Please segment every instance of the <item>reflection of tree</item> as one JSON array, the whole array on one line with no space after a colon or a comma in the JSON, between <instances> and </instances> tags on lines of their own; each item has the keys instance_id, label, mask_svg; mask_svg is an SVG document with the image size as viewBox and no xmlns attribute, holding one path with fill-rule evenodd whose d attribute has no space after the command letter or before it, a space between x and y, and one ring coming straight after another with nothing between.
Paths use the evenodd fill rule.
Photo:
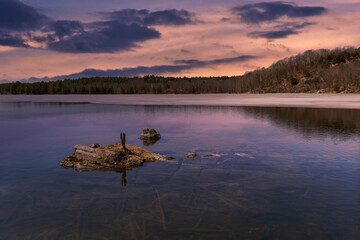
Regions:
<instances>
[{"instance_id":1,"label":"reflection of tree","mask_svg":"<svg viewBox=\"0 0 360 240\"><path fill-rule=\"evenodd\" d=\"M238 106L234 107L226 106L145 106L144 109L147 114L151 114L155 116L167 113L182 114L216 114L221 113L224 115L231 113L235 113L249 115L259 119L264 119L282 127L286 127L294 130L300 133L306 138L310 138L314 137L321 138L329 137L341 139L348 139L354 136L360 136L360 110L356 109L325 109L285 107L242 107Z\"/></svg>"},{"instance_id":2,"label":"reflection of tree","mask_svg":"<svg viewBox=\"0 0 360 240\"><path fill-rule=\"evenodd\" d=\"M320 137L320 138L329 136L342 139L347 139L354 135L360 135L360 110L348 109L324 109L302 108L290 108L268 107L242 107L241 109L248 114L254 115L257 118L266 119L280 126L285 126L303 134L306 137Z\"/></svg>"},{"instance_id":3,"label":"reflection of tree","mask_svg":"<svg viewBox=\"0 0 360 240\"><path fill-rule=\"evenodd\" d=\"M126 172L125 169L122 173L122 179L121 184L122 186L126 186L127 184L126 176Z\"/></svg>"}]
</instances>

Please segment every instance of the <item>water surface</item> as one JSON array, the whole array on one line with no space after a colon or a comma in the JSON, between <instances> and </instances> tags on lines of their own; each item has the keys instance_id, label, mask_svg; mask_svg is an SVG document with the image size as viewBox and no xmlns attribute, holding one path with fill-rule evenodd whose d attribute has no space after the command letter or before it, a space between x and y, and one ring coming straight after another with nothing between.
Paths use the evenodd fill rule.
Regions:
<instances>
[{"instance_id":1,"label":"water surface","mask_svg":"<svg viewBox=\"0 0 360 240\"><path fill-rule=\"evenodd\" d=\"M279 93L275 94L143 94L117 95L113 94L103 95L0 95L0 102L20 102L72 102L112 104L133 105L161 105L194 106L255 106L278 107L296 107L319 108L360 109L360 94L310 94Z\"/></svg>"},{"instance_id":2,"label":"water surface","mask_svg":"<svg viewBox=\"0 0 360 240\"><path fill-rule=\"evenodd\" d=\"M292 108L178 106L132 106L99 104L41 103L26 102L22 103L0 103L0 239L359 239L360 232L360 110ZM142 142L137 139L144 127L156 128L163 138L154 145L144 147L149 150L174 156L177 159L167 162L150 163L127 172L127 186L121 186L122 174L113 172L86 172L80 173L58 166L61 160L72 153L75 144L85 144L98 143L106 145L119 141L119 132L126 131L128 143L142 146ZM185 159L186 152L195 152L200 156L193 159ZM201 157L211 153L219 154L215 157Z\"/></svg>"}]
</instances>

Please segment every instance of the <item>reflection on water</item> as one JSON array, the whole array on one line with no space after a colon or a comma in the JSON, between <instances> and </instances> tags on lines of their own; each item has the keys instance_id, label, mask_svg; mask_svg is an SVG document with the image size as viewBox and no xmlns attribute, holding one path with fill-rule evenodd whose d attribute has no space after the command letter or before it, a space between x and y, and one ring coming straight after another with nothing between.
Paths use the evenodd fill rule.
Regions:
<instances>
[{"instance_id":1,"label":"reflection on water","mask_svg":"<svg viewBox=\"0 0 360 240\"><path fill-rule=\"evenodd\" d=\"M149 146L153 145L161 139L142 139L142 144L145 146Z\"/></svg>"},{"instance_id":2,"label":"reflection on water","mask_svg":"<svg viewBox=\"0 0 360 240\"><path fill-rule=\"evenodd\" d=\"M344 109L322 109L300 108L280 108L268 107L270 108L262 107L244 107L243 110L247 113L253 115L257 118L260 118L268 120L275 124L283 127L287 127L303 134L303 136L307 138L318 137L324 137L339 138L344 140L360 134L360 110Z\"/></svg>"},{"instance_id":3,"label":"reflection on water","mask_svg":"<svg viewBox=\"0 0 360 240\"><path fill-rule=\"evenodd\" d=\"M126 186L127 185L126 172L127 171L123 171L122 173L122 177L121 184L122 186Z\"/></svg>"},{"instance_id":4,"label":"reflection on water","mask_svg":"<svg viewBox=\"0 0 360 240\"><path fill-rule=\"evenodd\" d=\"M360 185L359 110L231 107L212 107L130 106L90 104L1 103L0 111L0 239L357 239L360 234ZM128 144L142 145L139 134L144 127L156 128L163 137L154 145L146 146L147 150L174 156L176 160L147 164L122 174L114 172L76 172L61 168L58 163L71 152L75 144L90 144L96 142L104 146L118 141L118 132L126 132ZM188 159L184 156L188 152L195 152L200 156L216 153L215 157Z\"/></svg>"}]
</instances>

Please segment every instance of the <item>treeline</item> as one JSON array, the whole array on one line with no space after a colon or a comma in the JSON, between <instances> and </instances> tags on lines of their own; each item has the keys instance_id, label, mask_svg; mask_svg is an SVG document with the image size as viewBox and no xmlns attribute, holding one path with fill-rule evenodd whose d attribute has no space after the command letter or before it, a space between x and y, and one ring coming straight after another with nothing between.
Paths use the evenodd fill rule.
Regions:
<instances>
[{"instance_id":1,"label":"treeline","mask_svg":"<svg viewBox=\"0 0 360 240\"><path fill-rule=\"evenodd\" d=\"M179 78L148 75L143 77L135 77L131 78L119 77L102 77L82 78L74 80L69 79L46 82L24 83L18 82L12 83L0 84L0 94L160 94L173 93L177 94L194 93L295 93L328 92L333 93L344 92L353 93L360 92L360 48L345 48L347 49L324 50L311 50L299 55L284 59L275 63L268 68L263 68L247 73L242 76L224 77L195 77L189 78L185 77Z\"/></svg>"},{"instance_id":2,"label":"treeline","mask_svg":"<svg viewBox=\"0 0 360 240\"><path fill-rule=\"evenodd\" d=\"M302 54L281 60L275 63L268 68L264 68L248 73L241 77L242 81L237 86L246 92L265 93L288 92L292 93L311 92L328 92L332 93L345 92L353 93L360 92L360 48L349 48L345 49L336 49L331 51L326 49L316 50L309 50ZM245 82L247 85L243 86Z\"/></svg>"}]
</instances>

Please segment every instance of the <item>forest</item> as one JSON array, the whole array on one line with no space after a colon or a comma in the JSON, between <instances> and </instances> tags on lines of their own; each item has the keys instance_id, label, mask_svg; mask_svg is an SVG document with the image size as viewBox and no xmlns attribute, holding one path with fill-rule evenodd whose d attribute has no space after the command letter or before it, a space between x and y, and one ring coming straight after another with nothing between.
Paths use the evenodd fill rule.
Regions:
<instances>
[{"instance_id":1,"label":"forest","mask_svg":"<svg viewBox=\"0 0 360 240\"><path fill-rule=\"evenodd\" d=\"M301 54L278 61L267 68L262 68L245 74L241 76L203 77L167 77L150 75L129 78L125 77L97 77L74 79L67 79L54 81L29 83L19 82L0 84L0 94L185 94L208 93L360 93L360 48L344 48L342 49L328 50L324 49L307 51Z\"/></svg>"}]
</instances>

